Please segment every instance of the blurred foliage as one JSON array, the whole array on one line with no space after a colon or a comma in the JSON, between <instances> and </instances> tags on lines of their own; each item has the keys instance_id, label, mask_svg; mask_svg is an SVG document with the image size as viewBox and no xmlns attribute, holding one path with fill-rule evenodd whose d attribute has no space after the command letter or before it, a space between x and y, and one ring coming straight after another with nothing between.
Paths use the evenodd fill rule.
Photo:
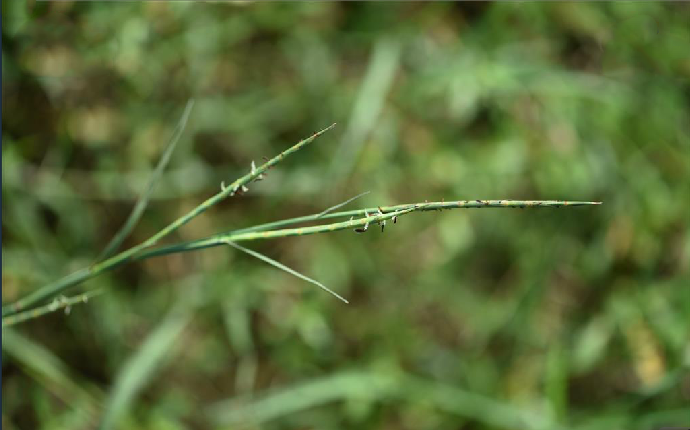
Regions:
<instances>
[{"instance_id":1,"label":"blurred foliage","mask_svg":"<svg viewBox=\"0 0 690 430\"><path fill-rule=\"evenodd\" d=\"M603 200L603 206L552 210L458 210L409 216L382 234L374 228L362 236L345 232L251 244L253 248L326 284L352 301L347 306L308 283L228 248L147 260L85 283L84 288L103 288L105 293L66 314L58 312L2 332L2 428L93 429L104 423L118 429L248 428L555 429L648 429L664 425L690 425L690 50L689 3L348 3L40 2L17 0L2 2L2 297L5 304L94 260L125 221L191 96L197 101L186 130L140 222L124 246L139 243L258 162L335 121L340 126L276 168L245 196L232 198L188 224L168 241L184 240L268 221L318 212L363 191L372 192L353 204L359 207L447 199L544 199Z\"/></svg>"}]
</instances>

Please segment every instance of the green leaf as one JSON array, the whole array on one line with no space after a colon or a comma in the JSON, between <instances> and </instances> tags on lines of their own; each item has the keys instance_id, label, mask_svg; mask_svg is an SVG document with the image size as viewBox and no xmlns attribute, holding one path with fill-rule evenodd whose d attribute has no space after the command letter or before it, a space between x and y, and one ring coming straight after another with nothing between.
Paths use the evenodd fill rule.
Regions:
<instances>
[{"instance_id":1,"label":"green leaf","mask_svg":"<svg viewBox=\"0 0 690 430\"><path fill-rule=\"evenodd\" d=\"M226 243L231 246L246 253L272 265L297 277L313 284L328 292L345 303L349 303L347 300L321 283L298 272L266 256L255 251L243 247L231 241L227 241Z\"/></svg>"},{"instance_id":2,"label":"green leaf","mask_svg":"<svg viewBox=\"0 0 690 430\"><path fill-rule=\"evenodd\" d=\"M188 102L168 144L155 169L151 176L146 189L138 200L124 225L112 239L100 255L97 261L100 261L112 255L119 247L135 226L143 214L153 190L168 163L175 148L185 128L195 101L191 98Z\"/></svg>"}]
</instances>

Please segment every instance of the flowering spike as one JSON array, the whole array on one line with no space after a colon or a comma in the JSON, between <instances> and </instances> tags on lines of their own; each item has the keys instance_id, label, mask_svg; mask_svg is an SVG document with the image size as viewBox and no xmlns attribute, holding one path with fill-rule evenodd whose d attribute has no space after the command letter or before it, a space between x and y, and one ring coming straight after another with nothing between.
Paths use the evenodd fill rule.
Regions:
<instances>
[{"instance_id":1,"label":"flowering spike","mask_svg":"<svg viewBox=\"0 0 690 430\"><path fill-rule=\"evenodd\" d=\"M251 173L254 174L256 173L257 169L254 161L252 159L251 166ZM262 180L264 178L264 174L262 173L260 173L256 178L255 180L258 181Z\"/></svg>"},{"instance_id":2,"label":"flowering spike","mask_svg":"<svg viewBox=\"0 0 690 430\"><path fill-rule=\"evenodd\" d=\"M369 223L366 223L363 228L356 228L354 231L357 233L363 233L367 231L368 229Z\"/></svg>"},{"instance_id":3,"label":"flowering spike","mask_svg":"<svg viewBox=\"0 0 690 430\"><path fill-rule=\"evenodd\" d=\"M367 231L369 226L369 222L365 223L365 224L363 228L356 228L354 231L357 233L363 233ZM365 209L364 213L365 211L366 218L369 218L369 214Z\"/></svg>"}]
</instances>

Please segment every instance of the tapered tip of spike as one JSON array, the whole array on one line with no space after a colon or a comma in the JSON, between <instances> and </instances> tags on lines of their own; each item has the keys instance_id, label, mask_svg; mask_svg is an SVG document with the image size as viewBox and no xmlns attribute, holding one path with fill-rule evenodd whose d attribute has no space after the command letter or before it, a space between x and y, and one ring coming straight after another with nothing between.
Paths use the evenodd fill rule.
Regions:
<instances>
[{"instance_id":1,"label":"tapered tip of spike","mask_svg":"<svg viewBox=\"0 0 690 430\"><path fill-rule=\"evenodd\" d=\"M337 123L334 123L329 126L325 128L321 131L318 133L320 134L330 130L335 127Z\"/></svg>"},{"instance_id":2,"label":"tapered tip of spike","mask_svg":"<svg viewBox=\"0 0 690 430\"><path fill-rule=\"evenodd\" d=\"M333 124L321 130L316 132L309 138L307 139L314 139L319 136L330 130L336 126L336 123L333 123Z\"/></svg>"},{"instance_id":3,"label":"tapered tip of spike","mask_svg":"<svg viewBox=\"0 0 690 430\"><path fill-rule=\"evenodd\" d=\"M349 304L349 301L340 295L326 287L322 285L321 284L321 288L343 302L347 304Z\"/></svg>"},{"instance_id":4,"label":"tapered tip of spike","mask_svg":"<svg viewBox=\"0 0 690 430\"><path fill-rule=\"evenodd\" d=\"M604 202L598 201L566 201L564 205L567 206L575 206L594 205L600 205Z\"/></svg>"}]
</instances>

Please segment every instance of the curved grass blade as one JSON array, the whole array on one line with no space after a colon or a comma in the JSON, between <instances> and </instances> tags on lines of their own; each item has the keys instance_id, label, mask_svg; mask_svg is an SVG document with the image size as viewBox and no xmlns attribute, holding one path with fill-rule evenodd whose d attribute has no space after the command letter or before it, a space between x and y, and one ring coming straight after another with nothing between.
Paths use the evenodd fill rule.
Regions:
<instances>
[{"instance_id":1,"label":"curved grass blade","mask_svg":"<svg viewBox=\"0 0 690 430\"><path fill-rule=\"evenodd\" d=\"M370 193L370 191L366 191L362 193L349 199L343 202L333 206L327 209L320 213L316 216L317 219L322 217L331 212L342 207L359 198L365 195Z\"/></svg>"},{"instance_id":2,"label":"curved grass blade","mask_svg":"<svg viewBox=\"0 0 690 430\"><path fill-rule=\"evenodd\" d=\"M348 371L307 381L279 390L273 390L256 398L248 398L242 397L218 402L207 409L207 413L213 421L220 425L238 426L249 425L259 426L269 421L297 413L303 410L320 406L335 401L346 399L363 399L378 400L390 397L392 391L396 390L398 385L394 379L387 376L356 371Z\"/></svg>"},{"instance_id":3,"label":"curved grass blade","mask_svg":"<svg viewBox=\"0 0 690 430\"><path fill-rule=\"evenodd\" d=\"M247 426L260 426L265 423L337 401L357 399L372 402L383 402L391 400L400 400L416 404L430 404L442 411L476 421L492 428L519 428L533 430L551 429L558 430L563 429L537 410L522 409L508 403L499 401L444 383L418 378L408 374L382 374L378 372L356 371L348 371L311 380L250 398L242 397L218 402L207 409L208 416L218 424L238 427Z\"/></svg>"},{"instance_id":4,"label":"curved grass blade","mask_svg":"<svg viewBox=\"0 0 690 430\"><path fill-rule=\"evenodd\" d=\"M72 408L74 412L84 424L82 428L92 428L97 417L102 398L99 389L76 379L67 365L49 349L35 342L12 328L2 328L2 341L3 361L14 362L49 392Z\"/></svg>"},{"instance_id":5,"label":"curved grass blade","mask_svg":"<svg viewBox=\"0 0 690 430\"><path fill-rule=\"evenodd\" d=\"M180 334L191 318L192 313L187 309L181 310L177 306L145 340L142 345L133 356L129 358L123 369L118 375L110 397L107 403L103 419L99 428L103 430L110 430L118 423L145 384L149 381L160 368L169 351Z\"/></svg>"},{"instance_id":6,"label":"curved grass blade","mask_svg":"<svg viewBox=\"0 0 690 430\"><path fill-rule=\"evenodd\" d=\"M52 302L46 305L22 312L6 317L2 319L2 327L4 328L32 319L37 318L46 314L62 309L68 310L74 305L82 303L86 303L89 299L102 293L102 290L96 290L68 298L63 297L59 299L57 298Z\"/></svg>"},{"instance_id":7,"label":"curved grass blade","mask_svg":"<svg viewBox=\"0 0 690 430\"><path fill-rule=\"evenodd\" d=\"M262 254L239 245L229 240L224 243L235 248L278 268L306 281L318 286L325 291L331 294L345 303L350 304L347 300L321 283L298 272Z\"/></svg>"},{"instance_id":8,"label":"curved grass blade","mask_svg":"<svg viewBox=\"0 0 690 430\"><path fill-rule=\"evenodd\" d=\"M330 183L337 185L351 173L368 137L374 129L383 111L385 100L394 82L396 73L400 66L402 44L394 38L386 37L380 39L375 43L363 82L359 89L349 120L348 125L340 145L334 155L330 170L331 174Z\"/></svg>"},{"instance_id":9,"label":"curved grass blade","mask_svg":"<svg viewBox=\"0 0 690 430\"><path fill-rule=\"evenodd\" d=\"M149 180L145 191L139 198L125 223L118 232L111 240L96 260L100 261L112 255L122 243L129 234L141 217L149 201L149 198L156 184L162 175L180 138L182 135L194 105L194 99L190 99L187 103L182 115L165 150Z\"/></svg>"}]
</instances>

